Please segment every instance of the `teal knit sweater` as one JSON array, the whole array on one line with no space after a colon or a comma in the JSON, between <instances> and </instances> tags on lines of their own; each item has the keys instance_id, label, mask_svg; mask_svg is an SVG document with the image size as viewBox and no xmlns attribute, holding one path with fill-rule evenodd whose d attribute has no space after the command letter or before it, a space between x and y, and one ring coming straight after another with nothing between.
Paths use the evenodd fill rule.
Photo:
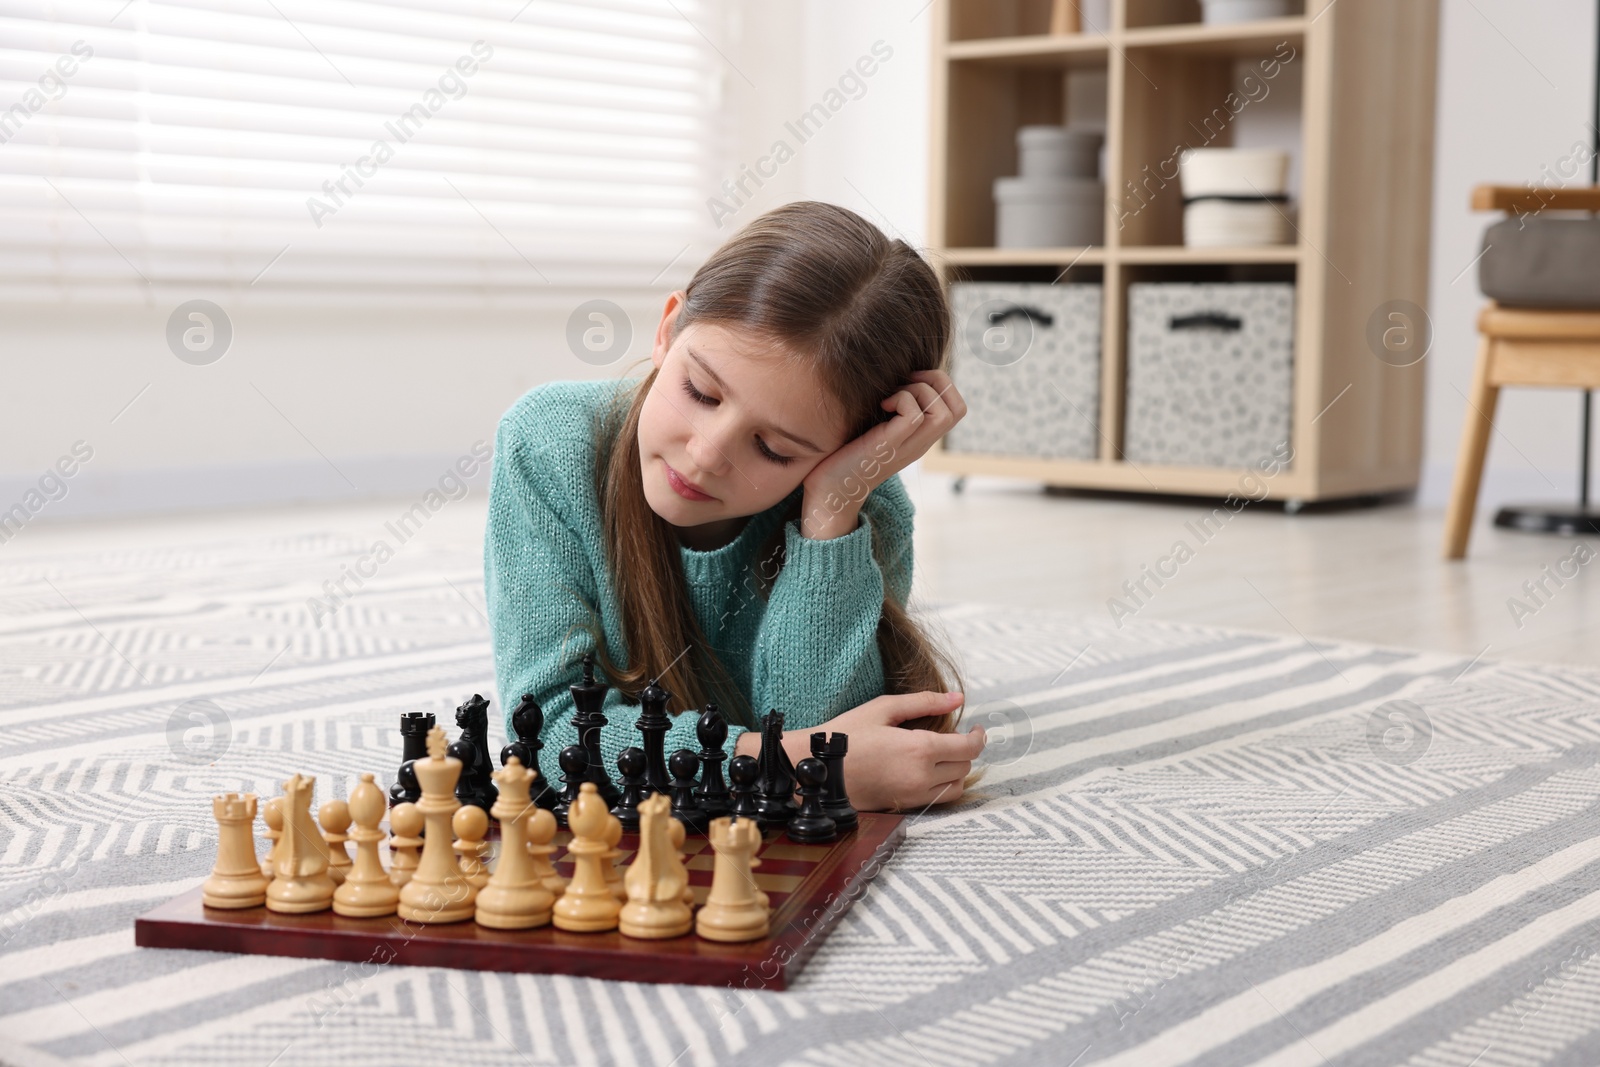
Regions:
<instances>
[{"instance_id":1,"label":"teal knit sweater","mask_svg":"<svg viewBox=\"0 0 1600 1067\"><path fill-rule=\"evenodd\" d=\"M614 389L634 387L638 379L550 382L527 391L502 417L496 434L484 550L485 582L499 699L507 718L523 695L531 693L545 714L539 772L559 787L558 753L578 741L569 686L581 678L580 660L592 641L576 624L588 617L583 601L597 609L613 661L630 667L614 580L606 559L595 475L594 421ZM796 519L786 523L786 560L764 601L755 584L754 556L803 487L751 520L731 543L706 552L679 545L686 582L701 629L758 714L774 708L784 713L786 729L811 728L884 693L884 673L875 635L886 590L905 606L911 586L913 506L897 474L866 496L856 530L824 541L803 537ZM613 687L605 699L601 748L614 781L618 752L643 738L634 726L641 708ZM685 709L674 696L666 752L699 747L694 731L699 709ZM725 752L731 757L742 728L731 724ZM878 539L883 569L872 555L872 538Z\"/></svg>"}]
</instances>

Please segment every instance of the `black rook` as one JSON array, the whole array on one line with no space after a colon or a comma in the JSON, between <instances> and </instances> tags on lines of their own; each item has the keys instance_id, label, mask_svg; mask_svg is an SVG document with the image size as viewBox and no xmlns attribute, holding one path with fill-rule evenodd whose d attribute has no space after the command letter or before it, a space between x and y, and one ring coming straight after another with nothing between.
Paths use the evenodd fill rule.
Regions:
<instances>
[{"instance_id":1,"label":"black rook","mask_svg":"<svg viewBox=\"0 0 1600 1067\"><path fill-rule=\"evenodd\" d=\"M411 765L415 760L427 757L426 736L436 723L435 716L430 712L409 712L401 714L400 728L402 739L402 761L395 782L389 790L390 805L406 802L414 803L421 799L421 791Z\"/></svg>"}]
</instances>

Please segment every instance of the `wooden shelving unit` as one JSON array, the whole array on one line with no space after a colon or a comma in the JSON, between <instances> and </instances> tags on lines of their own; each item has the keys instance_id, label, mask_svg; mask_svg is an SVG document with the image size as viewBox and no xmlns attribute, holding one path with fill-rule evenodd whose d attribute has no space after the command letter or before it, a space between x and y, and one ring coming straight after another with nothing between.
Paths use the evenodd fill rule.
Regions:
<instances>
[{"instance_id":1,"label":"wooden shelving unit","mask_svg":"<svg viewBox=\"0 0 1600 1067\"><path fill-rule=\"evenodd\" d=\"M933 109L929 246L946 283L961 280L1100 281L1103 286L1100 453L1095 460L1067 461L952 452L941 443L923 458L928 470L1027 478L1054 486L1216 496L1238 490L1242 469L1136 465L1122 458L1127 288L1134 281L1284 280L1296 282L1291 467L1267 481L1271 497L1300 501L1371 495L1415 488L1420 474L1425 360L1403 368L1379 359L1366 341L1369 318L1391 300L1427 306L1438 0L1307 0L1301 16L1230 25L1201 25L1198 0L1111 0L1109 25L1069 34L1050 34L1052 0L936 0L933 10ZM1236 123L1215 120L1230 91L1240 92L1235 63L1283 56L1290 49L1300 69L1298 240L1294 245L1251 248L1189 248L1182 245L1182 199L1178 180L1157 181L1180 146L1231 146ZM1066 120L1070 74L1087 69L1106 74L1106 242L1102 247L1049 249L994 249L993 178L1017 173L1016 128Z\"/></svg>"}]
</instances>

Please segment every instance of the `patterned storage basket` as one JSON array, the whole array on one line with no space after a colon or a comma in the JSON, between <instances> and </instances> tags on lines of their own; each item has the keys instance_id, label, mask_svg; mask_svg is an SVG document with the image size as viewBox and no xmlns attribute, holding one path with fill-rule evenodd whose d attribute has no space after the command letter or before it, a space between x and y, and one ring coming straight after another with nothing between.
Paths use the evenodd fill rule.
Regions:
<instances>
[{"instance_id":1,"label":"patterned storage basket","mask_svg":"<svg viewBox=\"0 0 1600 1067\"><path fill-rule=\"evenodd\" d=\"M950 451L1034 457L1092 459L1098 454L1102 288L1095 284L1003 283L952 283L950 297L953 319L952 379L968 405L968 413L946 436Z\"/></svg>"},{"instance_id":2,"label":"patterned storage basket","mask_svg":"<svg viewBox=\"0 0 1600 1067\"><path fill-rule=\"evenodd\" d=\"M1134 283L1129 285L1129 326L1124 455L1133 462L1230 467L1250 467L1290 438L1294 289L1293 283Z\"/></svg>"}]
</instances>

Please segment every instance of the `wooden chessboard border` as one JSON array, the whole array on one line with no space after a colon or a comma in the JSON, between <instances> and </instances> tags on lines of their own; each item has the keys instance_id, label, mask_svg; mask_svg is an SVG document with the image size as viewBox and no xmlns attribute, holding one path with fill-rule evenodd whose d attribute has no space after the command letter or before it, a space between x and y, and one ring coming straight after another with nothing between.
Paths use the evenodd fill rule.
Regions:
<instances>
[{"instance_id":1,"label":"wooden chessboard border","mask_svg":"<svg viewBox=\"0 0 1600 1067\"><path fill-rule=\"evenodd\" d=\"M373 963L526 973L554 973L617 980L784 990L906 836L903 815L860 812L858 828L829 845L799 846L826 850L816 863L808 863L802 882L774 904L768 938L740 944L713 942L694 935L656 941L629 938L616 931L592 934L571 933L549 926L523 931L491 930L470 920L440 925L412 924L393 915L375 919L348 918L326 911L304 915L280 914L261 907L233 910L204 907L198 886L136 919L135 944L141 947L191 949ZM776 844L795 847L784 835L775 835L763 843L763 851ZM636 835L628 834L619 847L636 848ZM773 874L784 860L762 865Z\"/></svg>"}]
</instances>

